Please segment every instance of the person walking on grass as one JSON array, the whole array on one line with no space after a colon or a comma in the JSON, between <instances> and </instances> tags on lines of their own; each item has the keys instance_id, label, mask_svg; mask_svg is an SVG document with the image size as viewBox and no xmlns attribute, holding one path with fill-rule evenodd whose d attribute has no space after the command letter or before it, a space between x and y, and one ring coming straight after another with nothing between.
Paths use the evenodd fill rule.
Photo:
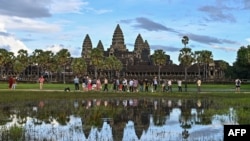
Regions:
<instances>
[{"instance_id":1,"label":"person walking on grass","mask_svg":"<svg viewBox=\"0 0 250 141\"><path fill-rule=\"evenodd\" d=\"M106 78L104 78L104 87L103 91L108 91L108 79Z\"/></svg>"},{"instance_id":2,"label":"person walking on grass","mask_svg":"<svg viewBox=\"0 0 250 141\"><path fill-rule=\"evenodd\" d=\"M200 93L201 91L201 80L199 78L197 81L197 92Z\"/></svg>"},{"instance_id":3,"label":"person walking on grass","mask_svg":"<svg viewBox=\"0 0 250 141\"><path fill-rule=\"evenodd\" d=\"M73 81L74 81L75 90L77 90L78 92L79 88L79 79L76 75Z\"/></svg>"},{"instance_id":4,"label":"person walking on grass","mask_svg":"<svg viewBox=\"0 0 250 141\"><path fill-rule=\"evenodd\" d=\"M41 90L43 89L43 85L45 80L43 76L40 76L41 77L38 79L40 91Z\"/></svg>"},{"instance_id":5,"label":"person walking on grass","mask_svg":"<svg viewBox=\"0 0 250 141\"><path fill-rule=\"evenodd\" d=\"M182 81L180 80L177 81L178 88L178 92L182 92Z\"/></svg>"},{"instance_id":6,"label":"person walking on grass","mask_svg":"<svg viewBox=\"0 0 250 141\"><path fill-rule=\"evenodd\" d=\"M14 91L16 88L17 81L17 77L13 77L13 81L12 88Z\"/></svg>"},{"instance_id":7,"label":"person walking on grass","mask_svg":"<svg viewBox=\"0 0 250 141\"><path fill-rule=\"evenodd\" d=\"M235 81L235 85L236 89L235 87L236 91L236 92L240 92L241 79L240 81L240 79L236 79Z\"/></svg>"},{"instance_id":8,"label":"person walking on grass","mask_svg":"<svg viewBox=\"0 0 250 141\"><path fill-rule=\"evenodd\" d=\"M8 81L9 85L9 89L12 89L13 83L13 78L14 77L10 76Z\"/></svg>"}]
</instances>

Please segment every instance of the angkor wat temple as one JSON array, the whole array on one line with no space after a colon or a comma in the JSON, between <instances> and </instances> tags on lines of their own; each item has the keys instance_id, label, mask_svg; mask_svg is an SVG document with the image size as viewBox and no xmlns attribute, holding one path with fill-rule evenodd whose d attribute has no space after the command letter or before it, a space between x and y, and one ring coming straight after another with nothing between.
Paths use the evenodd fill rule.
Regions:
<instances>
[{"instance_id":1,"label":"angkor wat temple","mask_svg":"<svg viewBox=\"0 0 250 141\"><path fill-rule=\"evenodd\" d=\"M139 33L135 40L134 47L133 51L129 51L126 47L125 41L124 40L124 36L119 24L118 24L115 29L110 47L106 51L100 39L96 47L102 50L105 57L113 55L121 61L123 65L123 68L119 74L121 75L117 77L140 78L153 78L154 76L158 76L158 66L154 65L150 51L150 46L146 39L145 41ZM214 61L214 63L209 64L207 72L202 69L198 70L198 66L199 65L195 64L189 67L187 71L187 78L190 82L198 77L204 78L202 77L206 75L206 80L211 80L218 79L224 77L222 72L218 68L218 61ZM167 56L166 64L161 67L160 71L160 75L161 79L184 79L185 72L184 71L184 67L180 65L173 64L171 59L169 55L165 55ZM88 34L87 34L83 41L82 48L82 52L81 54L83 58L89 62L91 55L91 51L93 47L92 42ZM107 76L107 72L103 71L98 76ZM94 72L88 70L88 75L93 76Z\"/></svg>"}]
</instances>

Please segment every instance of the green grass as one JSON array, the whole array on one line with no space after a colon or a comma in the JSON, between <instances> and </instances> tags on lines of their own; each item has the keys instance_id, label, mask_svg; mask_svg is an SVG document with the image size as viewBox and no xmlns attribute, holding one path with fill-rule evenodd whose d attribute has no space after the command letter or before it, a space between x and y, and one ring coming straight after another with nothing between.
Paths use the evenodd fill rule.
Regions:
<instances>
[{"instance_id":1,"label":"green grass","mask_svg":"<svg viewBox=\"0 0 250 141\"><path fill-rule=\"evenodd\" d=\"M28 100L51 99L73 99L80 98L84 99L89 98L100 98L104 99L117 98L130 98L128 97L141 98L147 97L158 98L164 97L171 98L189 98L193 99L202 98L231 99L237 99L241 98L246 100L246 101L250 102L250 84L245 84L241 86L241 93L235 93L234 84L230 85L231 84L203 84L201 88L201 93L197 95L197 89L195 84L187 84L187 92L181 92L177 92L177 86L175 83L173 86L173 93L167 92L160 92L160 87L157 92L142 92L136 93L120 92L116 92L112 91L112 85L109 86L109 92L102 92L104 91L99 92L95 91L83 92L82 90L78 91L74 91L74 84L58 84L44 83L44 90L39 90L39 83L18 83L15 90L8 90L8 83L3 83L3 81L0 85L0 102L6 102L17 101ZM70 87L71 92L64 92L64 87ZM182 90L184 91L184 86ZM80 88L81 90L81 85Z\"/></svg>"}]
</instances>

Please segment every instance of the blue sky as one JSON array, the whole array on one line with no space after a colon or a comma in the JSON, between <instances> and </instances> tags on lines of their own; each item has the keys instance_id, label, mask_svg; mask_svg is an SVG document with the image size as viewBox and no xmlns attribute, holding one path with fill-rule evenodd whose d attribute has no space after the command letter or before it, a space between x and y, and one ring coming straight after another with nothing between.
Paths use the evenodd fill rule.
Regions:
<instances>
[{"instance_id":1,"label":"blue sky","mask_svg":"<svg viewBox=\"0 0 250 141\"><path fill-rule=\"evenodd\" d=\"M123 32L127 48L132 52L136 38L139 33L145 41L147 40L151 48L151 54L157 49L162 49L170 56L174 63L179 64L178 59L179 50L183 47L181 40L184 35L188 36L190 40L188 45L193 51L206 50L212 51L214 60L224 60L231 64L236 60L238 49L242 46L246 46L250 44L250 36L249 32L250 26L250 0L153 0L0 0L0 47L16 53L20 49L24 49L28 50L30 54L36 49L51 50L55 52L63 48L68 49L73 57L80 57L82 47L82 43L87 33L90 36L93 46L96 47L99 40L101 40L105 49L109 48L112 42L112 37L116 26L119 24Z\"/></svg>"}]
</instances>

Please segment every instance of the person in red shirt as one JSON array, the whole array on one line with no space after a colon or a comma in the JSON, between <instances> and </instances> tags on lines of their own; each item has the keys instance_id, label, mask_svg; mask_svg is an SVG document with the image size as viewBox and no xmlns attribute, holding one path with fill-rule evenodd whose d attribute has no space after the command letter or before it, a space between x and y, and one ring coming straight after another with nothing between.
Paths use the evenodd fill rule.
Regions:
<instances>
[{"instance_id":1,"label":"person in red shirt","mask_svg":"<svg viewBox=\"0 0 250 141\"><path fill-rule=\"evenodd\" d=\"M10 76L8 81L9 85L9 89L12 89L13 82L13 78L14 77Z\"/></svg>"}]
</instances>

